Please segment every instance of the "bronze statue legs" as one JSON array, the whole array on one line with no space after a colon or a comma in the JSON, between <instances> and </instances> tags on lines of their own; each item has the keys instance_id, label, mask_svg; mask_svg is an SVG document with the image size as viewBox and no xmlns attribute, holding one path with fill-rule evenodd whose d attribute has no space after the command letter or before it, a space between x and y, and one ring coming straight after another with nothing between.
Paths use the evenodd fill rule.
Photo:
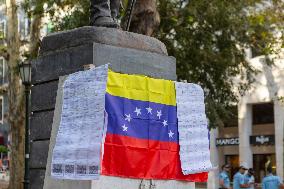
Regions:
<instances>
[{"instance_id":1,"label":"bronze statue legs","mask_svg":"<svg viewBox=\"0 0 284 189\"><path fill-rule=\"evenodd\" d=\"M118 28L119 26L119 24L117 22L117 18L119 14L120 2L120 0L91 0L91 4L90 11L91 15L90 20L90 24L93 26L98 26L107 27Z\"/></svg>"}]
</instances>

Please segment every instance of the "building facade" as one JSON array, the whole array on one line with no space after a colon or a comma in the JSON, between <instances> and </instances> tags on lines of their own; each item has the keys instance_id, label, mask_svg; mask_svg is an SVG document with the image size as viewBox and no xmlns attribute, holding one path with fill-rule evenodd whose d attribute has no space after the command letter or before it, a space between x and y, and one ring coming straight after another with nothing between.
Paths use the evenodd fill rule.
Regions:
<instances>
[{"instance_id":1,"label":"building facade","mask_svg":"<svg viewBox=\"0 0 284 189\"><path fill-rule=\"evenodd\" d=\"M208 188L218 188L218 173L222 165L227 163L232 165L232 169L230 175L232 180L233 174L237 171L240 163L245 163L251 168L255 169L255 174L256 182L260 183L265 175L267 166L272 166L274 172L283 179L283 150L284 142L283 138L284 128L284 104L283 100L284 94L284 58L283 53L281 55L268 58L274 60L274 64L270 66L267 65L267 57L261 56L250 59L250 63L259 71L255 76L255 80L252 85L251 89L247 93L240 97L240 100L234 111L237 116L223 127L216 130L211 131L211 150L213 163L220 168L210 173L212 184Z\"/></svg>"},{"instance_id":2,"label":"building facade","mask_svg":"<svg viewBox=\"0 0 284 189\"><path fill-rule=\"evenodd\" d=\"M6 61L4 57L0 56L0 145L2 145L7 146L8 142L8 137L9 129L7 117L8 113L8 102L7 93L8 83L7 70L8 72ZM0 46L5 46L6 44L5 40L6 34L6 30L7 26L5 14L5 8L4 4L0 4Z\"/></svg>"}]
</instances>

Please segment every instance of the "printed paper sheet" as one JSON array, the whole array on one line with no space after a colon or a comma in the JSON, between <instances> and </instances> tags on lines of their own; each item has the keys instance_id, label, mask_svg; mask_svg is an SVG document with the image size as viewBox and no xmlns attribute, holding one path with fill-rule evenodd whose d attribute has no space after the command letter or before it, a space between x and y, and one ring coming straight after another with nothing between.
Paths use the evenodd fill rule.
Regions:
<instances>
[{"instance_id":1,"label":"printed paper sheet","mask_svg":"<svg viewBox=\"0 0 284 189\"><path fill-rule=\"evenodd\" d=\"M182 170L184 175L193 174L195 173L206 172L212 169L212 165L210 161L210 155L207 123L207 119L205 113L204 95L203 91L201 87L195 84L187 83L175 82L176 92L177 109L178 125L179 138L180 150L180 157Z\"/></svg>"},{"instance_id":2,"label":"printed paper sheet","mask_svg":"<svg viewBox=\"0 0 284 189\"><path fill-rule=\"evenodd\" d=\"M61 119L60 124L52 157L51 174L53 178L63 179L84 180L89 180L98 179L100 172L100 159L103 133L104 131L105 94L108 69L108 65L104 65L99 67L69 75L63 86L63 101Z\"/></svg>"}]
</instances>

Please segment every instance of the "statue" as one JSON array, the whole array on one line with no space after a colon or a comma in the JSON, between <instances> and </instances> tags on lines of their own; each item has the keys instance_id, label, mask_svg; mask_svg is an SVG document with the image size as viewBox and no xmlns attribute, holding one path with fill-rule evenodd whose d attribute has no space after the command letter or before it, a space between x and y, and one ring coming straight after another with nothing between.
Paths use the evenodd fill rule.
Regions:
<instances>
[{"instance_id":1,"label":"statue","mask_svg":"<svg viewBox=\"0 0 284 189\"><path fill-rule=\"evenodd\" d=\"M90 24L93 26L97 26L114 28L118 28L120 27L117 20L119 14L120 4L120 0L91 0L91 4L90 11L91 15L90 20Z\"/></svg>"}]
</instances>

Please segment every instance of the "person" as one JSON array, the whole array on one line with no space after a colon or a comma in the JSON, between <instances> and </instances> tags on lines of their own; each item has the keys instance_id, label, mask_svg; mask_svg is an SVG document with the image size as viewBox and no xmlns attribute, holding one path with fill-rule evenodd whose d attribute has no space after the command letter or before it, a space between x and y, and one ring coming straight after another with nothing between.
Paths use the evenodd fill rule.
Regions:
<instances>
[{"instance_id":1,"label":"person","mask_svg":"<svg viewBox=\"0 0 284 189\"><path fill-rule=\"evenodd\" d=\"M118 25L117 19L119 14L120 4L120 0L89 0L91 1L90 12L90 25L94 26L98 26L114 28L119 28L119 23Z\"/></svg>"},{"instance_id":2,"label":"person","mask_svg":"<svg viewBox=\"0 0 284 189\"><path fill-rule=\"evenodd\" d=\"M276 176L275 177L272 173L272 168L273 167L269 166L266 171L267 171L267 176L265 177L264 178L262 182L262 189L275 189L284 188L284 186L280 179L280 177Z\"/></svg>"},{"instance_id":3,"label":"person","mask_svg":"<svg viewBox=\"0 0 284 189\"><path fill-rule=\"evenodd\" d=\"M229 164L226 164L222 166L222 171L219 175L219 187L220 185L219 189L231 189L230 184L230 180L229 176L230 166Z\"/></svg>"},{"instance_id":4,"label":"person","mask_svg":"<svg viewBox=\"0 0 284 189\"><path fill-rule=\"evenodd\" d=\"M245 163L244 163L240 165L239 170L234 176L233 179L233 189L248 188L249 186L250 185L245 183L245 178L244 173L245 175L246 170L248 170L248 169Z\"/></svg>"},{"instance_id":5,"label":"person","mask_svg":"<svg viewBox=\"0 0 284 189\"><path fill-rule=\"evenodd\" d=\"M254 171L252 168L249 168L247 174L245 174L245 183L248 184L249 184L249 185L248 189L254 189L255 184Z\"/></svg>"}]
</instances>

